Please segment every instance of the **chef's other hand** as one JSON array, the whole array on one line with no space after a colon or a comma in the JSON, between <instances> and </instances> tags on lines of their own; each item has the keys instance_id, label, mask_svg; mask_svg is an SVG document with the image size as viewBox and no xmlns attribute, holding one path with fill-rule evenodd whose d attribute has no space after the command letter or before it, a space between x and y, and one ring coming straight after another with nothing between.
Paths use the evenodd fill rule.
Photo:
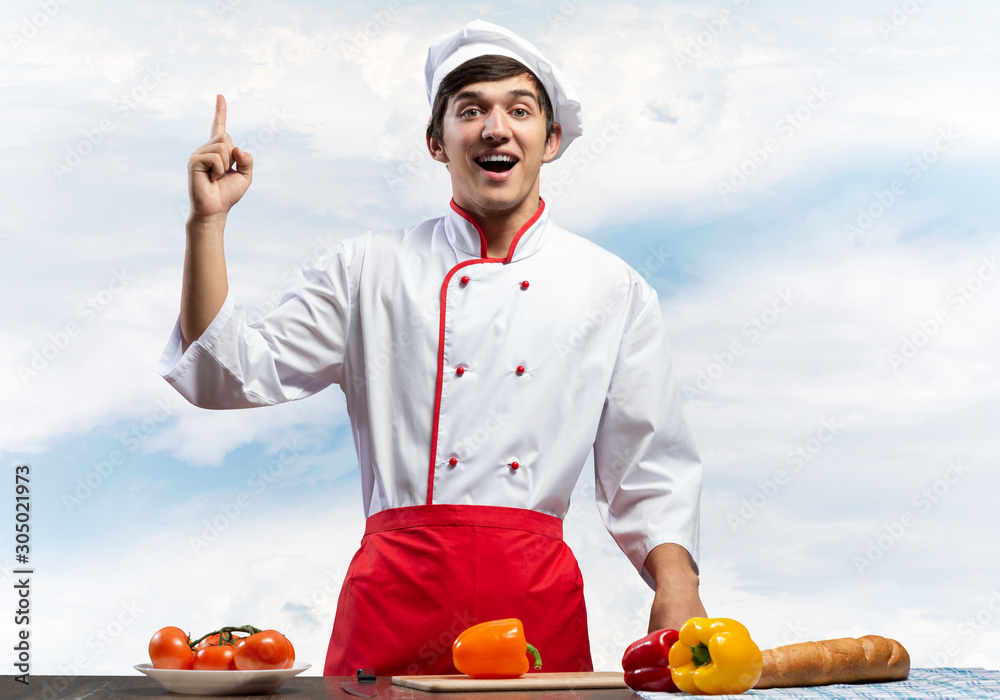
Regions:
<instances>
[{"instance_id":1,"label":"chef's other hand","mask_svg":"<svg viewBox=\"0 0 1000 700\"><path fill-rule=\"evenodd\" d=\"M681 546L667 543L659 545L652 550L647 557L645 566L656 584L650 615L648 632L663 629L680 629L684 622L693 617L707 617L706 612L699 595L699 579L692 567L688 551Z\"/></svg>"},{"instance_id":2,"label":"chef's other hand","mask_svg":"<svg viewBox=\"0 0 1000 700\"><path fill-rule=\"evenodd\" d=\"M235 146L226 130L227 105L224 97L220 93L216 99L216 106L210 140L192 154L188 163L188 176L190 203L189 219L206 221L217 218L224 219L230 208L238 202L247 190L252 180L253 157Z\"/></svg>"}]
</instances>

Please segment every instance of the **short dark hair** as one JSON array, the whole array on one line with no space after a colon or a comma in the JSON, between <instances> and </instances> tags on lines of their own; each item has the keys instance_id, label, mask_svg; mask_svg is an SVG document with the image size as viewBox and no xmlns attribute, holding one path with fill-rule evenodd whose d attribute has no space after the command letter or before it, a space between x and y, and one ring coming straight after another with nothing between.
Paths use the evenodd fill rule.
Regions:
<instances>
[{"instance_id":1,"label":"short dark hair","mask_svg":"<svg viewBox=\"0 0 1000 700\"><path fill-rule=\"evenodd\" d=\"M433 104L426 134L430 137L443 142L443 120L450 98L469 85L480 82L491 82L503 80L521 75L528 76L534 87L546 122L546 139L554 133L554 114L551 102L542 84L535 74L523 64L515 59L499 55L484 55L466 61L451 71L442 79Z\"/></svg>"}]
</instances>

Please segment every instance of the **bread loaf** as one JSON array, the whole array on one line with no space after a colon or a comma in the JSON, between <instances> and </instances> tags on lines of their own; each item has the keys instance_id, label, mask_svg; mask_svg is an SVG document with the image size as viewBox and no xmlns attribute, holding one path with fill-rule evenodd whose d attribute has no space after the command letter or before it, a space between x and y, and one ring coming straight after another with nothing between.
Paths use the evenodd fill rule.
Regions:
<instances>
[{"instance_id":1,"label":"bread loaf","mask_svg":"<svg viewBox=\"0 0 1000 700\"><path fill-rule=\"evenodd\" d=\"M877 682L903 680L908 677L910 664L908 652L898 641L873 635L857 638L846 638L794 644L763 651L763 671L755 689L825 685L839 683Z\"/></svg>"}]
</instances>

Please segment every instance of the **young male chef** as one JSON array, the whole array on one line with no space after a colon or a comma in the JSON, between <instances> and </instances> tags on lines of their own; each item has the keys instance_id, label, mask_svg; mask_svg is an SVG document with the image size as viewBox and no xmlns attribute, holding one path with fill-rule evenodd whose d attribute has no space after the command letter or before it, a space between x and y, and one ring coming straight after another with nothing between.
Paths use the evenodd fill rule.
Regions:
<instances>
[{"instance_id":1,"label":"young male chef","mask_svg":"<svg viewBox=\"0 0 1000 700\"><path fill-rule=\"evenodd\" d=\"M252 325L228 288L223 250L225 216L251 184L253 162L225 133L226 103L219 95L211 139L189 159L190 200L180 317L160 365L164 378L194 404L208 408L254 407L303 398L335 383L345 392L361 473L367 529L340 594L325 667L325 675L349 675L362 666L379 673L455 673L447 645L466 625L491 619L520 618L547 671L592 670L580 570L562 538L562 519L590 450L594 452L597 505L612 536L654 591L649 628L679 627L688 617L704 615L696 570L702 468L684 420L670 362L664 324L655 291L622 260L555 224L539 194L540 164L557 159L581 132L581 104L561 71L528 42L496 24L476 21L432 42L425 69L432 114L426 141L431 157L447 167L453 194L444 216L393 231L366 234L344 240L272 313Z\"/></svg>"}]
</instances>

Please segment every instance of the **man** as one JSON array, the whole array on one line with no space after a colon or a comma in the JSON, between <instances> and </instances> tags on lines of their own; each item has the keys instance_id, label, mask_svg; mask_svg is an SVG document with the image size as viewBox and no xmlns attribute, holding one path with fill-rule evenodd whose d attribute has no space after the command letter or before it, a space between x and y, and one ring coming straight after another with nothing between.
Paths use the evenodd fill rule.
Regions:
<instances>
[{"instance_id":1,"label":"man","mask_svg":"<svg viewBox=\"0 0 1000 700\"><path fill-rule=\"evenodd\" d=\"M226 214L251 184L253 162L225 133L226 104L219 95L211 140L192 155L189 166L190 202L180 319L160 365L163 375L193 403L210 408L257 406L301 398L338 383L346 395L362 478L367 531L340 593L325 669L327 675L346 675L362 665L383 673L455 673L441 642L477 621L519 617L549 671L592 669L581 580L576 561L562 540L561 519L591 447L595 456L597 502L607 527L640 573L655 589L649 628L678 627L690 617L703 614L695 565L702 470L681 413L656 294L637 273L611 254L553 224L539 195L540 164L556 159L580 132L580 105L563 74L532 45L503 28L479 20L433 42L425 71L432 114L427 135L428 151L451 173L452 201L446 216L405 228L347 239L265 318L249 326L227 287L222 240Z\"/></svg>"}]
</instances>

